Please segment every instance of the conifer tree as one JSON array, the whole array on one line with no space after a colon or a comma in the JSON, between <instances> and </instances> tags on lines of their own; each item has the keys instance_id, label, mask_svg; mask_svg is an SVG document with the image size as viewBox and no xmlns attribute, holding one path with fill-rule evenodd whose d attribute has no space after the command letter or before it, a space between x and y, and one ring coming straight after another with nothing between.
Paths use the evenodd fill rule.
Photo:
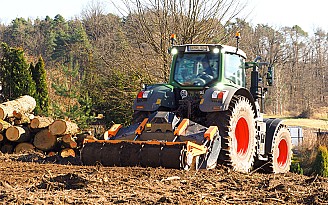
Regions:
<instances>
[{"instance_id":1,"label":"conifer tree","mask_svg":"<svg viewBox=\"0 0 328 205\"><path fill-rule=\"evenodd\" d=\"M83 90L82 88L84 81L84 76L80 77L78 72L79 66L77 62L73 63L72 57L68 66L63 65L59 72L59 76L52 76L53 84L52 82L51 86L54 90L56 95L56 99L58 99L61 101L55 100L52 101L52 106L54 113L55 117L74 119L78 124L81 129L87 125L88 121L93 120L93 117L91 111L92 104L92 100L87 91ZM64 106L61 105L65 102Z\"/></svg>"},{"instance_id":2,"label":"conifer tree","mask_svg":"<svg viewBox=\"0 0 328 205\"><path fill-rule=\"evenodd\" d=\"M31 66L32 75L34 82L35 80L36 87L36 91L35 96L37 104L35 109L35 113L37 114L48 115L49 113L49 103L48 88L46 78L46 74L45 65L42 56L40 56L36 65L35 66Z\"/></svg>"},{"instance_id":3,"label":"conifer tree","mask_svg":"<svg viewBox=\"0 0 328 205\"><path fill-rule=\"evenodd\" d=\"M24 55L23 49L19 48L13 48L2 42L1 46L3 51L3 56L0 62L0 67L1 73L0 80L2 84L4 99L9 100L15 99L23 95L27 95L34 96L35 94L35 82L33 81L30 68Z\"/></svg>"},{"instance_id":4,"label":"conifer tree","mask_svg":"<svg viewBox=\"0 0 328 205\"><path fill-rule=\"evenodd\" d=\"M328 151L326 146L319 146L318 151L313 167L313 171L314 173L320 175L318 176L328 177Z\"/></svg>"}]
</instances>

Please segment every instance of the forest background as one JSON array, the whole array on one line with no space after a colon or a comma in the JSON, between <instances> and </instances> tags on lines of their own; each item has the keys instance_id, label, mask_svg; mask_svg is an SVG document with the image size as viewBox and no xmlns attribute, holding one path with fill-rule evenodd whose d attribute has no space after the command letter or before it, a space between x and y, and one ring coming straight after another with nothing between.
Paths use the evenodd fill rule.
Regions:
<instances>
[{"instance_id":1,"label":"forest background","mask_svg":"<svg viewBox=\"0 0 328 205\"><path fill-rule=\"evenodd\" d=\"M269 89L264 108L266 113L274 115L284 115L301 117L328 118L328 89L327 85L328 67L328 32L321 28L317 28L310 35L298 25L277 28L266 24L253 25L239 15L244 8L238 0L216 0L212 1L200 0L196 1L168 0L150 1L124 0L128 13L123 16L105 12L101 4L97 3L92 3L82 11L80 17L68 20L59 14L53 17L47 16L43 19L34 19L16 18L9 24L0 24L0 42L4 42L0 55L2 62L1 79L3 91L12 85L4 83L10 80L4 73L4 64L7 52L19 51L24 57L24 66L29 70L39 66L44 67L48 93L47 109L42 112L52 116L72 118L82 124L100 114L104 116L107 123L113 122L129 124L132 114L132 102L143 84L163 82L168 81L170 61L171 57L168 53L170 33L177 33L177 44L194 43L218 43L236 46L234 35L237 30L241 32L240 48L246 52L249 61L260 55L263 61L275 66L274 78L276 83ZM3 101L10 99L13 94L1 96Z\"/></svg>"}]
</instances>

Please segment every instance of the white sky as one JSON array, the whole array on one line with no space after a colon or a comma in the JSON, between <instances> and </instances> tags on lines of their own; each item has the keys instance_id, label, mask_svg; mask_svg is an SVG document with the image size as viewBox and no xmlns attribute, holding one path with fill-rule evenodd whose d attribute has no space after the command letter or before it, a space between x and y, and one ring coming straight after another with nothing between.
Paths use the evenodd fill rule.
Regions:
<instances>
[{"instance_id":1,"label":"white sky","mask_svg":"<svg viewBox=\"0 0 328 205\"><path fill-rule=\"evenodd\" d=\"M248 5L247 10L253 10L247 20L248 21L255 25L259 23L267 24L276 28L287 26L299 25L305 31L312 33L315 28L320 28L328 32L328 15L327 6L328 2L325 0L313 0L309 1L295 0L240 0L243 1L248 1ZM60 14L67 19L70 19L80 15L82 9L86 7L91 0L10 0L0 0L0 22L8 24L9 22L17 17L21 17L34 19L38 17L42 19L47 15L53 18L55 15ZM111 0L96 0L107 6L107 10L114 12L113 6L110 3Z\"/></svg>"},{"instance_id":2,"label":"white sky","mask_svg":"<svg viewBox=\"0 0 328 205\"><path fill-rule=\"evenodd\" d=\"M296 25L298 25L307 32L313 33L316 28L320 28L328 32L328 1L326 0L265 0L249 0L250 8L254 8L248 20L254 24L260 23L267 24L274 27L288 26L289 27Z\"/></svg>"}]
</instances>

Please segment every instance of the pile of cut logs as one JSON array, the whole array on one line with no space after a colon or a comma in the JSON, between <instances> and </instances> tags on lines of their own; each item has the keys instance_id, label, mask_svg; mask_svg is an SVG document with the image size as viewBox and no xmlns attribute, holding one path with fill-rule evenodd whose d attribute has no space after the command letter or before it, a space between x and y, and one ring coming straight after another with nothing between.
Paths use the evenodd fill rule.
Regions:
<instances>
[{"instance_id":1,"label":"pile of cut logs","mask_svg":"<svg viewBox=\"0 0 328 205\"><path fill-rule=\"evenodd\" d=\"M36 106L36 102L33 97L26 95L18 98L18 99L0 104L0 151L4 153L19 153L23 151L35 150L43 152L49 156L52 156L58 154L63 157L76 156L83 143L84 138L92 138L92 136L86 133L81 134L77 124L68 120L56 119L55 121L52 117L34 116L32 113Z\"/></svg>"}]
</instances>

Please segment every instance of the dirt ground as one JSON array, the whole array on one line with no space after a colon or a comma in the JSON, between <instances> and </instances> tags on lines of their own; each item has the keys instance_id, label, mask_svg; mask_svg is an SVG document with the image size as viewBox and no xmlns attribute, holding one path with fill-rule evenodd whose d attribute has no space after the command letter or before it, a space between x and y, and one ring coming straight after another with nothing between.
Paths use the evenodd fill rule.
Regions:
<instances>
[{"instance_id":1,"label":"dirt ground","mask_svg":"<svg viewBox=\"0 0 328 205\"><path fill-rule=\"evenodd\" d=\"M100 204L328 204L328 178L310 177L290 173L282 175L262 174L258 173L244 174L234 172L224 166L213 170L192 171L174 170L159 168L122 167L80 166L78 160L59 161L55 158L46 159L38 153L19 155L5 155L0 153L0 204Z\"/></svg>"}]
</instances>

